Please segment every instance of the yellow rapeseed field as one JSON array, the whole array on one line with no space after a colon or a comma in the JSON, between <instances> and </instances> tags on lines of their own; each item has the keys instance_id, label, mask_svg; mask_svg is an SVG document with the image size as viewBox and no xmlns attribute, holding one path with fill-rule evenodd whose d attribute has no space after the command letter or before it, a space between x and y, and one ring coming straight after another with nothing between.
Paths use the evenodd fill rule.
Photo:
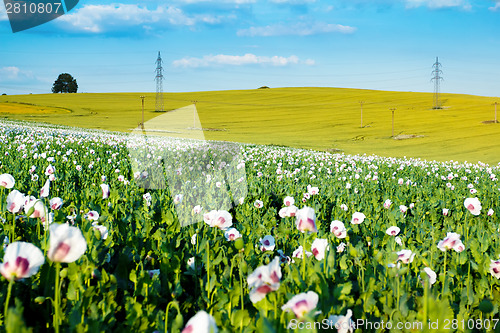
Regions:
<instances>
[{"instance_id":1,"label":"yellow rapeseed field","mask_svg":"<svg viewBox=\"0 0 500 333\"><path fill-rule=\"evenodd\" d=\"M207 139L234 141L261 144L270 144L344 152L351 154L372 154L397 157L417 157L429 160L481 161L491 164L500 163L500 123L494 123L496 101L500 102L500 98L453 94L441 94L443 109L432 109L433 93L396 92L337 88L273 88L268 89L173 93L164 93L164 107L167 112L191 105L196 101L197 118L193 127L202 127L204 131L194 130ZM0 117L107 130L130 132L141 122L141 95L145 96L145 120L151 124L155 122L154 118L165 114L155 112L155 93L103 93L95 94L79 93L75 94L55 94L0 96ZM177 113L177 117L186 118L186 124L192 124L193 112ZM392 112L394 108L394 138L392 134ZM361 101L363 112L363 123L361 128Z\"/></svg>"}]
</instances>

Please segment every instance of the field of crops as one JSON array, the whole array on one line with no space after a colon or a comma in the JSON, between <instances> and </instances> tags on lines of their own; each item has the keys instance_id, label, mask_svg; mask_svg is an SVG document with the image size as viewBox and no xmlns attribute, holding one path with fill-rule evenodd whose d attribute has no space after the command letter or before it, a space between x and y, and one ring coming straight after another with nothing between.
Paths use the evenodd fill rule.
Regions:
<instances>
[{"instance_id":1,"label":"field of crops","mask_svg":"<svg viewBox=\"0 0 500 333\"><path fill-rule=\"evenodd\" d=\"M383 91L360 89L305 87L171 93L164 93L164 110L168 112L191 105L196 101L196 111L203 128L211 129L203 133L205 139L272 145L340 152L348 154L374 154L387 157L420 157L428 160L496 163L500 162L500 124L492 122L495 118L495 102L500 102L499 98L456 94L442 94L443 109L433 110L433 93ZM0 96L0 119L23 120L96 129L129 132L141 122L142 117L140 96L145 96L145 121L153 120L164 113L155 112L155 93L91 93L14 95ZM394 135L398 140L393 139L391 111L395 107ZM188 126L192 126L192 112L186 115Z\"/></svg>"},{"instance_id":2,"label":"field of crops","mask_svg":"<svg viewBox=\"0 0 500 333\"><path fill-rule=\"evenodd\" d=\"M0 302L5 303L0 324L9 332L39 331L112 332L285 332L289 331L376 332L467 332L500 331L498 320L500 301L499 166L338 154L289 148L171 139L4 122L0 126L0 177L1 259Z\"/></svg>"}]
</instances>

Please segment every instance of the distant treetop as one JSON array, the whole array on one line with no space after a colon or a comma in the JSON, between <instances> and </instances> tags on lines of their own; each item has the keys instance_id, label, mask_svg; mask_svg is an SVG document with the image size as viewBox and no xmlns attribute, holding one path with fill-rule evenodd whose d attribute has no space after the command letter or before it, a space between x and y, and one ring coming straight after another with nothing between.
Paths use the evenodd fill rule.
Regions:
<instances>
[{"instance_id":1,"label":"distant treetop","mask_svg":"<svg viewBox=\"0 0 500 333\"><path fill-rule=\"evenodd\" d=\"M71 74L65 73L63 73L59 75L57 79L54 83L52 88L52 92L55 93L76 93L78 89L78 85L76 79L73 78Z\"/></svg>"}]
</instances>

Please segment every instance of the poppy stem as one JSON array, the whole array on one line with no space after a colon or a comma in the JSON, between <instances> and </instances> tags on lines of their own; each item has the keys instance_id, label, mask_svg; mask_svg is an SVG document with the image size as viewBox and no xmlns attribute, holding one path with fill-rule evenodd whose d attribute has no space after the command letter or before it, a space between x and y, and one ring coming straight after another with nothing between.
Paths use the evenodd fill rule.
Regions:
<instances>
[{"instance_id":1,"label":"poppy stem","mask_svg":"<svg viewBox=\"0 0 500 333\"><path fill-rule=\"evenodd\" d=\"M36 227L37 233L37 240L40 240L40 223L37 223L37 229ZM29 220L29 217L28 218Z\"/></svg>"},{"instance_id":2,"label":"poppy stem","mask_svg":"<svg viewBox=\"0 0 500 333\"><path fill-rule=\"evenodd\" d=\"M400 311L399 308L400 310L400 276L397 275L396 277L397 279L397 310Z\"/></svg>"},{"instance_id":3,"label":"poppy stem","mask_svg":"<svg viewBox=\"0 0 500 333\"><path fill-rule=\"evenodd\" d=\"M443 276L443 280L442 291L441 295L443 298L445 291L446 274L447 255L447 251L445 251L444 258L444 263Z\"/></svg>"},{"instance_id":4,"label":"poppy stem","mask_svg":"<svg viewBox=\"0 0 500 333\"><path fill-rule=\"evenodd\" d=\"M11 234L11 243L15 241L15 228L16 222L15 224L16 217L14 213L13 215L12 227Z\"/></svg>"},{"instance_id":5,"label":"poppy stem","mask_svg":"<svg viewBox=\"0 0 500 333\"><path fill-rule=\"evenodd\" d=\"M165 317L165 333L169 332L168 331L168 318L170 306L173 304L177 307L175 303L174 302L176 301L173 301L169 302L166 308Z\"/></svg>"},{"instance_id":6,"label":"poppy stem","mask_svg":"<svg viewBox=\"0 0 500 333\"><path fill-rule=\"evenodd\" d=\"M42 222L40 217L40 222L44 223L44 241L43 245L44 253L44 257L46 256L47 248L47 228L45 224L45 222ZM47 210L44 204L44 208L45 218L46 220L48 217Z\"/></svg>"},{"instance_id":7,"label":"poppy stem","mask_svg":"<svg viewBox=\"0 0 500 333\"><path fill-rule=\"evenodd\" d=\"M424 322L423 320L424 325L427 325L428 315L428 306L429 288L429 278L426 278L424 284Z\"/></svg>"},{"instance_id":8,"label":"poppy stem","mask_svg":"<svg viewBox=\"0 0 500 333\"><path fill-rule=\"evenodd\" d=\"M11 295L12 287L14 283L14 277L11 277L10 281L9 282L7 294L5 303L4 314L4 326L7 327L6 322L7 324L7 316L9 303Z\"/></svg>"},{"instance_id":9,"label":"poppy stem","mask_svg":"<svg viewBox=\"0 0 500 333\"><path fill-rule=\"evenodd\" d=\"M307 259L306 250L306 246L305 248L306 242L306 235L304 232L303 236L303 240L302 245L303 249L302 256L302 274L304 282L306 278L305 274L306 268L306 257Z\"/></svg>"},{"instance_id":10,"label":"poppy stem","mask_svg":"<svg viewBox=\"0 0 500 333\"><path fill-rule=\"evenodd\" d=\"M208 237L207 236L206 243L206 256L207 276L207 285L206 287L207 297L210 307L210 246ZM210 314L212 314L212 309L210 309Z\"/></svg>"},{"instance_id":11,"label":"poppy stem","mask_svg":"<svg viewBox=\"0 0 500 333\"><path fill-rule=\"evenodd\" d=\"M244 310L244 301L243 294L244 290L242 280L241 263L241 261L243 258L242 254L240 257L240 267L238 271L239 271L240 290L241 304L241 310Z\"/></svg>"},{"instance_id":12,"label":"poppy stem","mask_svg":"<svg viewBox=\"0 0 500 333\"><path fill-rule=\"evenodd\" d=\"M278 299L279 293L276 293L274 299L274 319L277 320L278 318L277 312L278 306Z\"/></svg>"},{"instance_id":13,"label":"poppy stem","mask_svg":"<svg viewBox=\"0 0 500 333\"><path fill-rule=\"evenodd\" d=\"M467 286L467 311L469 311L469 297L470 281L470 261L469 261L468 265L468 269Z\"/></svg>"},{"instance_id":14,"label":"poppy stem","mask_svg":"<svg viewBox=\"0 0 500 333\"><path fill-rule=\"evenodd\" d=\"M468 238L468 232L469 228L468 223L468 215L466 211L466 214L464 226L465 239L467 242Z\"/></svg>"},{"instance_id":15,"label":"poppy stem","mask_svg":"<svg viewBox=\"0 0 500 333\"><path fill-rule=\"evenodd\" d=\"M60 298L60 287L59 283L60 277L60 263L56 261L55 266L56 273L55 278L55 286L54 307L54 320L53 324L55 332L59 333L59 328L60 320L59 316Z\"/></svg>"}]
</instances>

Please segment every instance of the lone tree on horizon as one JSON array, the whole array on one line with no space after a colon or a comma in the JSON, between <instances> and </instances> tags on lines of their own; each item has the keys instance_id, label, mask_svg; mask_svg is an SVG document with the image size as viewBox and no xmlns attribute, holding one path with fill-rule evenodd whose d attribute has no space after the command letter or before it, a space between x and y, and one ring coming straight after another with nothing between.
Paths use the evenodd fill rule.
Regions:
<instances>
[{"instance_id":1,"label":"lone tree on horizon","mask_svg":"<svg viewBox=\"0 0 500 333\"><path fill-rule=\"evenodd\" d=\"M54 83L52 88L52 92L55 93L76 93L78 89L78 85L76 81L77 80L73 78L73 76L67 73L63 73L59 75L57 79Z\"/></svg>"}]
</instances>

